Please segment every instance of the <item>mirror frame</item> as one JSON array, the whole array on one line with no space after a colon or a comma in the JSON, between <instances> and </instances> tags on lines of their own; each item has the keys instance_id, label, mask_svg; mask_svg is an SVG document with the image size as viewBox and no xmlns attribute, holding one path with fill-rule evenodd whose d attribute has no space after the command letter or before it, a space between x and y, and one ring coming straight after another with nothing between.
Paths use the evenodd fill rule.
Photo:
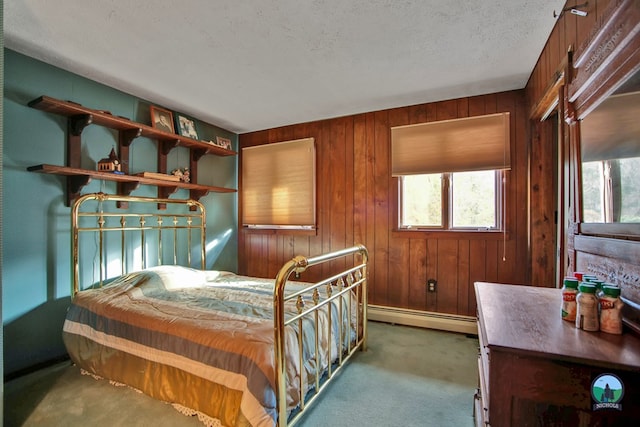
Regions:
<instances>
[{"instance_id":1,"label":"mirror frame","mask_svg":"<svg viewBox=\"0 0 640 427\"><path fill-rule=\"evenodd\" d=\"M635 0L613 0L591 33L573 55L573 64L568 68L571 73L567 91L566 121L573 129L574 158L580 165L580 121L585 117L628 79L640 70L640 5ZM577 195L575 217L581 234L634 238L640 238L640 223L583 223L581 190L582 186L581 166L577 170L575 194Z\"/></svg>"}]
</instances>

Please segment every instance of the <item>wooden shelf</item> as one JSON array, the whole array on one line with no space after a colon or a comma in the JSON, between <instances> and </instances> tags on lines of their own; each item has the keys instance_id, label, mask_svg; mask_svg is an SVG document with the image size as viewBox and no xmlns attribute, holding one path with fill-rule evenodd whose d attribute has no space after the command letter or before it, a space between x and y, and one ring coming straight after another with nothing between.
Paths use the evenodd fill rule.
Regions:
<instances>
[{"instance_id":1,"label":"wooden shelf","mask_svg":"<svg viewBox=\"0 0 640 427\"><path fill-rule=\"evenodd\" d=\"M148 125L134 122L125 117L115 116L108 111L92 109L71 101L64 101L42 95L28 103L28 107L67 117L67 166L59 166L44 164L28 167L27 171L67 176L67 206L80 195L81 190L92 178L118 182L118 194L129 194L141 184L157 186L160 198L166 198L180 188L189 190L191 198L197 200L210 192L227 193L235 192L238 190L219 187L196 184L197 162L203 155L230 156L237 155L237 152L206 142L163 131ZM128 170L129 148L133 141L141 136L156 140L158 144L158 173L167 173L167 155L175 147L182 146L190 149L189 168L193 182L188 183L130 175ZM80 165L81 151L81 136L84 128L92 124L102 126L118 131L118 142L120 158L125 161L122 166L123 174L119 174L82 169Z\"/></svg>"},{"instance_id":2,"label":"wooden shelf","mask_svg":"<svg viewBox=\"0 0 640 427\"><path fill-rule=\"evenodd\" d=\"M220 156L230 156L237 155L237 152L220 147L213 144L166 132L141 123L134 122L125 117L115 116L106 111L92 109L70 101L64 101L42 95L28 103L30 107L70 118L74 122L70 129L75 129L78 134L89 124L94 124L126 132L133 138L141 136L155 139L169 145L169 149L178 146L182 146L194 149L198 152L199 157L205 154L210 154Z\"/></svg>"},{"instance_id":3,"label":"wooden shelf","mask_svg":"<svg viewBox=\"0 0 640 427\"><path fill-rule=\"evenodd\" d=\"M190 190L190 197L197 200L210 192L223 193L233 193L238 190L221 187L201 185L199 184L149 178L116 173L95 171L47 164L41 164L33 166L27 168L28 171L48 174L61 175L70 177L68 190L71 192L71 199L75 199L79 194L81 189L90 182L91 178L122 183L121 189L123 194L129 194L141 184L146 185L152 185L164 189L163 193L163 197L167 197L178 189L186 189Z\"/></svg>"}]
</instances>

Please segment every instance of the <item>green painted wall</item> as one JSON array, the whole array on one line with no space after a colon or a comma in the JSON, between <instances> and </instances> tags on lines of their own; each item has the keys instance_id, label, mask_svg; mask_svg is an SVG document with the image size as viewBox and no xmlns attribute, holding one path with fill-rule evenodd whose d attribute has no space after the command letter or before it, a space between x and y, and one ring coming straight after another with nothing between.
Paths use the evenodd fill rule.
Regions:
<instances>
[{"instance_id":1,"label":"green painted wall","mask_svg":"<svg viewBox=\"0 0 640 427\"><path fill-rule=\"evenodd\" d=\"M64 166L66 151L66 118L27 107L28 102L42 95L77 102L88 107L103 110L143 123L149 123L149 103L127 94L20 54L4 48L4 76L3 231L2 310L4 330L4 374L8 375L66 355L61 336L61 329L70 299L70 209L64 205L65 177L28 172L26 167L45 163ZM207 210L207 268L237 271L237 194L210 193L201 199ZM237 157L204 156L198 163L198 182L228 188L237 188ZM106 156L117 143L117 133L98 126L89 126L83 131L82 168L94 169L97 161ZM131 160L129 166L131 173L156 170L156 142L145 138L137 138L130 148ZM237 135L208 124L196 121L199 138L209 140L221 135L231 139L233 148L237 150ZM168 169L188 165L189 149L178 147L172 150L168 158ZM94 180L83 189L83 193L100 191L115 193L116 183ZM156 197L156 187L140 186L132 195ZM190 197L187 190L179 190L170 197L183 199Z\"/></svg>"}]
</instances>

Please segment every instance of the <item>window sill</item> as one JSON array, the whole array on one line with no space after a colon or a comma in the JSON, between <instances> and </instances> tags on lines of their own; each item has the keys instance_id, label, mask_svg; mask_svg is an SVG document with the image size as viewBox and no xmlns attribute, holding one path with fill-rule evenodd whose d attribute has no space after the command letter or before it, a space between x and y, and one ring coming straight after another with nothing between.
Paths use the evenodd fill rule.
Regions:
<instances>
[{"instance_id":1,"label":"window sill","mask_svg":"<svg viewBox=\"0 0 640 427\"><path fill-rule=\"evenodd\" d=\"M465 230L413 229L394 229L392 232L392 236L398 238L423 239L453 239L460 240L464 239L471 240L501 240L505 239L509 240L510 236L509 232L505 233L502 231L489 231L483 230L479 231Z\"/></svg>"}]
</instances>

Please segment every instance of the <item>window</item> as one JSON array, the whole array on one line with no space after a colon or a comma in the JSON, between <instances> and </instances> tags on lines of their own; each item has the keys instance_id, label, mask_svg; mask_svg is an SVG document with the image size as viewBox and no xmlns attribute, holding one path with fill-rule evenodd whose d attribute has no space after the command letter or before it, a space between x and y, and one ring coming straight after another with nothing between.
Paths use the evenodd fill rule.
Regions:
<instances>
[{"instance_id":1,"label":"window","mask_svg":"<svg viewBox=\"0 0 640 427\"><path fill-rule=\"evenodd\" d=\"M640 157L584 162L582 166L583 196L583 218L585 222L602 223L620 222L629 223L640 223L640 198L636 189L636 184L640 179Z\"/></svg>"},{"instance_id":2,"label":"window","mask_svg":"<svg viewBox=\"0 0 640 427\"><path fill-rule=\"evenodd\" d=\"M303 139L243 148L242 153L242 225L251 228L266 228L315 229L315 207L316 203L315 182L315 147L313 138Z\"/></svg>"},{"instance_id":3,"label":"window","mask_svg":"<svg viewBox=\"0 0 640 427\"><path fill-rule=\"evenodd\" d=\"M504 205L503 194L504 170L510 168L509 113L491 115L392 128L392 173L399 178L398 224L400 229L483 230L503 230Z\"/></svg>"},{"instance_id":4,"label":"window","mask_svg":"<svg viewBox=\"0 0 640 427\"><path fill-rule=\"evenodd\" d=\"M469 230L495 230L500 229L501 200L499 186L501 171L480 171L400 176L400 195L401 205L399 227L409 229L422 229L431 228Z\"/></svg>"}]
</instances>

